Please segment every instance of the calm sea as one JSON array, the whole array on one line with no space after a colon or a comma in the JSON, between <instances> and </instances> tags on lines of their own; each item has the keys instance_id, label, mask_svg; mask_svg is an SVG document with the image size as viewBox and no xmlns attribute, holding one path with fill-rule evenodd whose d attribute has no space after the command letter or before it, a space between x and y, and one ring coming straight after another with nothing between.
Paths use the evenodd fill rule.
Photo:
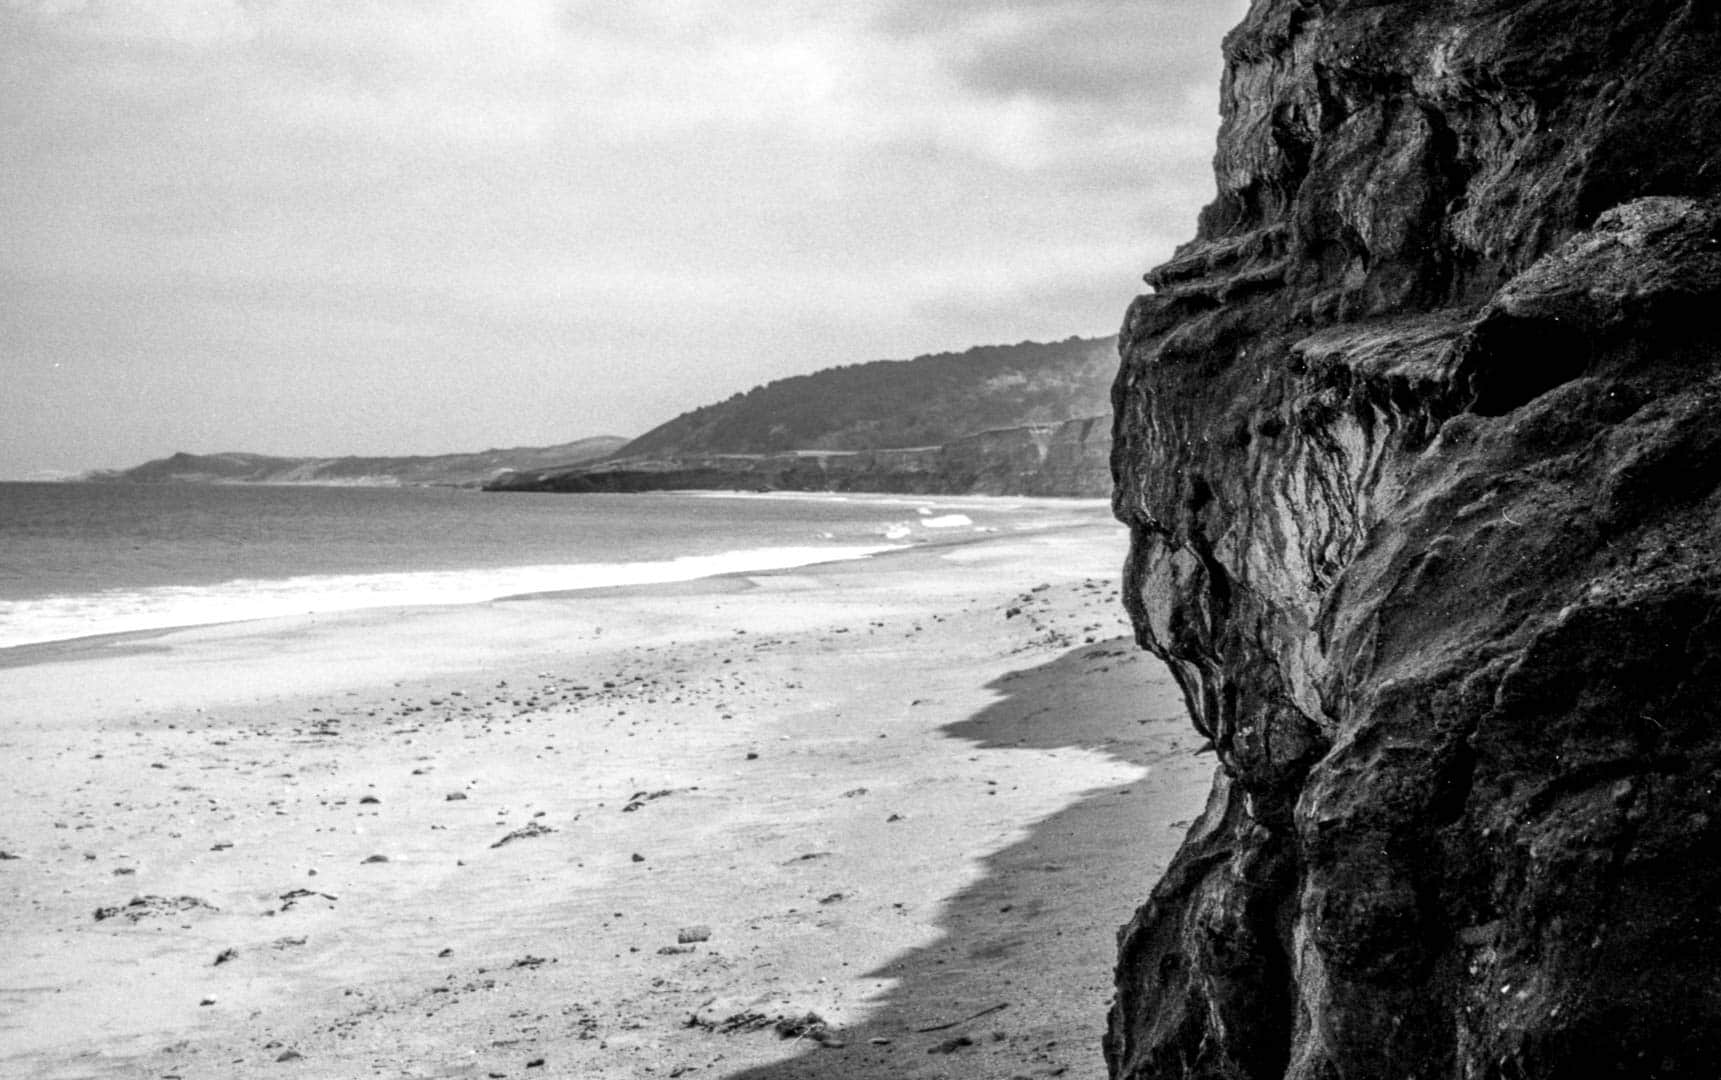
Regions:
<instances>
[{"instance_id":1,"label":"calm sea","mask_svg":"<svg viewBox=\"0 0 1721 1080\"><path fill-rule=\"evenodd\" d=\"M930 539L950 539L965 533L1032 528L1094 513L1040 502L893 499L886 497L728 497L681 494L607 495L512 495L441 489L0 483L0 648L117 632L370 607L477 602L526 593L681 580L729 572L770 569L860 557Z\"/></svg>"}]
</instances>

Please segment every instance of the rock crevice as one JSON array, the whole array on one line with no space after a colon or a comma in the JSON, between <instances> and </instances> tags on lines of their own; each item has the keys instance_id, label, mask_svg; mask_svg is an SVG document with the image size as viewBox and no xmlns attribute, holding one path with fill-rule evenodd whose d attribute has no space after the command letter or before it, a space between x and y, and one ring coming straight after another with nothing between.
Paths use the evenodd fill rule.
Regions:
<instances>
[{"instance_id":1,"label":"rock crevice","mask_svg":"<svg viewBox=\"0 0 1721 1080\"><path fill-rule=\"evenodd\" d=\"M1124 590L1142 644L1167 660L1222 766L1211 804L1173 867L1122 933L1107 1054L1113 1076L1214 1078L1710 1076L1721 1055L1721 870L1712 864L1721 763L1721 493L1721 78L1721 11L1697 2L1259 0L1228 41L1215 203L1125 316L1114 396L1113 501L1133 536Z\"/></svg>"}]
</instances>

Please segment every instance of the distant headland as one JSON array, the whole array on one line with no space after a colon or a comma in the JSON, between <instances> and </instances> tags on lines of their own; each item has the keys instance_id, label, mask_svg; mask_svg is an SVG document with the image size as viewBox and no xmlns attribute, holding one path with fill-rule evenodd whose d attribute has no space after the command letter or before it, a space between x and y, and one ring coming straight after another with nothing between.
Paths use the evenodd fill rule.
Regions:
<instances>
[{"instance_id":1,"label":"distant headland","mask_svg":"<svg viewBox=\"0 0 1721 1080\"><path fill-rule=\"evenodd\" d=\"M239 452L173 455L131 468L85 474L80 481L135 484L190 483L358 486L449 486L501 491L597 492L698 489L866 491L947 494L1102 496L1110 493L1110 385L1116 365L1116 338L1071 338L1051 343L1026 342L837 367L775 381L683 414L632 440L602 435L553 446L414 457L279 457Z\"/></svg>"}]
</instances>

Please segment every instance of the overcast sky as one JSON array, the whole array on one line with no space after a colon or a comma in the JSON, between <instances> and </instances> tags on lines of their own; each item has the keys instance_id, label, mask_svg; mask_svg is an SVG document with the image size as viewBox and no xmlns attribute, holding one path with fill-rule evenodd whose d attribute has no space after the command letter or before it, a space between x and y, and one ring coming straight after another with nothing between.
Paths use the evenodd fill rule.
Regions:
<instances>
[{"instance_id":1,"label":"overcast sky","mask_svg":"<svg viewBox=\"0 0 1721 1080\"><path fill-rule=\"evenodd\" d=\"M318 454L430 453L639 433L682 411L775 378L838 364L993 344L1113 333L1143 271L1188 237L1211 191L1220 37L1244 13L1245 0L450 0L0 0L0 479L132 464L178 450Z\"/></svg>"}]
</instances>

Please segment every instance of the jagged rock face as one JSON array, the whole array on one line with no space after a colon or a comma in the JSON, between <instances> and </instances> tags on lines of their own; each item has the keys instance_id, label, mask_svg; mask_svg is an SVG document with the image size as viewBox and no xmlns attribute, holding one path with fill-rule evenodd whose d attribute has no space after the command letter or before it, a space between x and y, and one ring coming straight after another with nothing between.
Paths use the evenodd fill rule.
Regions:
<instances>
[{"instance_id":1,"label":"jagged rock face","mask_svg":"<svg viewBox=\"0 0 1721 1080\"><path fill-rule=\"evenodd\" d=\"M1216 203L1126 317L1114 401L1114 500L1133 537L1125 588L1141 642L1168 661L1221 765L1212 800L1152 897L1123 930L1106 1058L1118 1078L1715 1077L1721 1054L1721 384L1721 8L1705 2L1370 2L1259 0L1228 41Z\"/></svg>"}]
</instances>

